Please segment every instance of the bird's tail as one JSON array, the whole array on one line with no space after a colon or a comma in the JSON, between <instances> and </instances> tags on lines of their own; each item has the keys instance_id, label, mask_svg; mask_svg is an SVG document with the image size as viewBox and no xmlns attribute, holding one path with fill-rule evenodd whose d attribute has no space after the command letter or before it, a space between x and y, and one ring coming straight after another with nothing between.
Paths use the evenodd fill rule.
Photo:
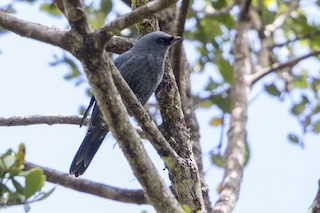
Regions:
<instances>
[{"instance_id":1,"label":"bird's tail","mask_svg":"<svg viewBox=\"0 0 320 213\"><path fill-rule=\"evenodd\" d=\"M91 124L87 133L73 160L70 168L69 172L71 175L75 175L77 177L85 172L92 160L109 130L107 126L104 126L100 125L94 126Z\"/></svg>"}]
</instances>

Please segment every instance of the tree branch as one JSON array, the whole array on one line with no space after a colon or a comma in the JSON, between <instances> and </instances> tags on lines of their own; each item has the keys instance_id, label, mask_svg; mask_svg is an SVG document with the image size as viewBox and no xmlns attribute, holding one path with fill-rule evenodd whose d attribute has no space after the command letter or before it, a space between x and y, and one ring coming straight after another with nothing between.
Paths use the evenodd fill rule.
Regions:
<instances>
[{"instance_id":1,"label":"tree branch","mask_svg":"<svg viewBox=\"0 0 320 213\"><path fill-rule=\"evenodd\" d=\"M186 125L182 109L179 91L170 65L167 60L163 79L156 91L156 97L158 101L160 111L163 121L162 126L164 131L161 131L169 142L171 146L183 160L179 165L170 172L171 174L175 174L170 177L175 191L177 195L179 202L188 204L192 210L197 211L197 210L204 211L205 207L202 192L200 175L197 167L197 163L194 157L189 132ZM191 188L185 186L187 186L194 186Z\"/></svg>"},{"instance_id":2,"label":"tree branch","mask_svg":"<svg viewBox=\"0 0 320 213\"><path fill-rule=\"evenodd\" d=\"M113 200L121 202L139 204L149 204L145 197L142 190L131 190L114 187L105 184L93 182L89 180L78 178L71 177L69 174L60 172L56 170L45 167L40 166L29 162L25 162L25 168L28 169L34 168L36 167L41 168L46 176L46 180L52 183L58 184L62 186L86 193Z\"/></svg>"},{"instance_id":3,"label":"tree branch","mask_svg":"<svg viewBox=\"0 0 320 213\"><path fill-rule=\"evenodd\" d=\"M177 42L174 47L172 53L173 60L172 61L172 65L174 73L180 93L181 93L181 85L180 85L182 80L181 77L181 70L182 72L181 65L182 43L182 41L178 42ZM179 36L183 37L185 23L189 7L189 0L183 0L180 7L176 27L176 34Z\"/></svg>"},{"instance_id":4,"label":"tree branch","mask_svg":"<svg viewBox=\"0 0 320 213\"><path fill-rule=\"evenodd\" d=\"M116 54L121 54L126 51L130 49L132 47L136 40L135 39L125 38L117 36L113 36L107 43L105 49L107 52L118 53Z\"/></svg>"},{"instance_id":5,"label":"tree branch","mask_svg":"<svg viewBox=\"0 0 320 213\"><path fill-rule=\"evenodd\" d=\"M281 43L277 43L270 47L268 48L282 47L291 43L295 42L299 40L307 39L318 36L320 35L320 29L314 31L312 31L309 33L301 35L297 35L295 38L287 40L287 41Z\"/></svg>"},{"instance_id":6,"label":"tree branch","mask_svg":"<svg viewBox=\"0 0 320 213\"><path fill-rule=\"evenodd\" d=\"M85 12L85 8L84 4L82 0L64 0L63 3L64 13L68 21L71 26L72 30L74 30L80 34L85 35L92 31L88 23L87 17Z\"/></svg>"},{"instance_id":7,"label":"tree branch","mask_svg":"<svg viewBox=\"0 0 320 213\"><path fill-rule=\"evenodd\" d=\"M228 142L225 155L224 177L221 186L220 196L214 207L213 213L227 213L232 212L239 195L243 171L243 167L245 159L246 129L247 116L248 98L250 87L245 77L250 74L252 69L247 35L250 24L249 15L249 10L251 2L252 1L248 0L242 2L240 14L237 24L237 34L234 43L235 62L234 67L234 81L232 86L231 95L233 103L231 109L231 119L230 128L228 134Z\"/></svg>"},{"instance_id":8,"label":"tree branch","mask_svg":"<svg viewBox=\"0 0 320 213\"><path fill-rule=\"evenodd\" d=\"M289 61L285 63L279 64L281 63L276 63L264 68L260 69L258 69L258 71L248 76L248 81L249 81L251 85L255 84L256 82L265 76L275 71L288 67L292 67L299 63L301 61L310 57L319 55L320 53L320 49L318 49L306 54L301 56L295 59Z\"/></svg>"},{"instance_id":9,"label":"tree branch","mask_svg":"<svg viewBox=\"0 0 320 213\"><path fill-rule=\"evenodd\" d=\"M320 211L320 178L318 181L318 190L315 198L312 204L309 208L308 211L308 213L319 213Z\"/></svg>"},{"instance_id":10,"label":"tree branch","mask_svg":"<svg viewBox=\"0 0 320 213\"><path fill-rule=\"evenodd\" d=\"M301 0L293 0L285 13L281 14L274 22L270 24L265 27L265 35L268 37L270 37L278 28L282 26L291 15L294 10L299 6L299 1Z\"/></svg>"},{"instance_id":11,"label":"tree branch","mask_svg":"<svg viewBox=\"0 0 320 213\"><path fill-rule=\"evenodd\" d=\"M179 157L175 151L171 147L168 142L164 137L155 124L152 120L150 116L145 110L125 80L124 80L119 71L112 69L112 75L114 79L116 85L121 95L131 112L138 121L143 130L149 135L150 141L158 153L168 165L168 169L171 170L171 166L175 167L179 162ZM169 160L172 163L168 163Z\"/></svg>"},{"instance_id":12,"label":"tree branch","mask_svg":"<svg viewBox=\"0 0 320 213\"><path fill-rule=\"evenodd\" d=\"M4 117L0 117L0 126L23 126L39 124L46 124L50 125L57 124L70 124L79 125L82 119L82 116L78 115L35 115L31 116L17 116L5 118ZM88 124L89 120L87 117L84 121L84 125Z\"/></svg>"},{"instance_id":13,"label":"tree branch","mask_svg":"<svg viewBox=\"0 0 320 213\"><path fill-rule=\"evenodd\" d=\"M192 142L193 136L199 136L199 132L190 136L184 115L182 101L180 98L179 89L170 65L167 60L166 64L164 77L156 92L156 95L163 122L161 125L161 131L171 146L183 159L181 163L170 171L170 178L173 184L174 190L180 203L185 203L193 210L205 211L204 200L202 195L202 191L205 187L201 185L201 178L197 166L198 162L193 153L192 146ZM160 29L172 34L176 34L176 7L171 6L157 14L159 21ZM192 188L188 188L184 186L195 186ZM175 57L169 57L175 60ZM183 73L188 75L188 73L183 72Z\"/></svg>"},{"instance_id":14,"label":"tree branch","mask_svg":"<svg viewBox=\"0 0 320 213\"><path fill-rule=\"evenodd\" d=\"M55 26L47 26L40 24L26 21L15 17L11 15L4 12L0 11L0 26L7 30L8 30L17 34L24 37L30 38L57 46L67 50L66 43L67 36L68 31L64 29L59 28ZM106 45L106 51L120 54L124 52L132 47L135 40L131 39L124 38L117 36L115 36L110 39Z\"/></svg>"},{"instance_id":15,"label":"tree branch","mask_svg":"<svg viewBox=\"0 0 320 213\"><path fill-rule=\"evenodd\" d=\"M100 36L104 38L107 34L108 36L110 32L118 31L122 30L136 23L146 17L150 16L163 9L168 7L173 4L177 2L179 0L154 0L141 7L138 8L131 12L121 16L108 24L100 30Z\"/></svg>"},{"instance_id":16,"label":"tree branch","mask_svg":"<svg viewBox=\"0 0 320 213\"><path fill-rule=\"evenodd\" d=\"M54 26L47 26L22 20L8 14L4 12L0 11L0 26L19 35L24 37L31 38L60 47L65 49L64 46L65 36L67 31Z\"/></svg>"},{"instance_id":17,"label":"tree branch","mask_svg":"<svg viewBox=\"0 0 320 213\"><path fill-rule=\"evenodd\" d=\"M270 24L265 27L262 27L265 25L261 24L260 24L260 28L258 29L259 37L260 37L261 49L259 52L258 57L258 64L260 64L256 67L264 67L268 65L269 63L270 54L271 50L270 48L272 41L272 37L274 33L278 28L282 26L291 15L293 11L297 8L299 4L299 0L295 0L293 1L292 1L287 11L279 16L274 22ZM261 23L261 20L260 16L256 14L256 12L252 10L251 15L252 19L252 22L257 23L257 21L255 20L260 20L258 23Z\"/></svg>"}]
</instances>

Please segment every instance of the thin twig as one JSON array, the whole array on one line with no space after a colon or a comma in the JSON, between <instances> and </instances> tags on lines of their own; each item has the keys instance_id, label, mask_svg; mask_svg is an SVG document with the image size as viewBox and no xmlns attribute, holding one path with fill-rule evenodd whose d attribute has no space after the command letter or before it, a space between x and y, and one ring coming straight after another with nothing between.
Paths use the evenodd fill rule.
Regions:
<instances>
[{"instance_id":1,"label":"thin twig","mask_svg":"<svg viewBox=\"0 0 320 213\"><path fill-rule=\"evenodd\" d=\"M255 84L256 82L265 76L273 72L273 71L277 71L284 68L288 67L292 67L299 63L301 61L310 57L319 55L320 53L320 49L318 49L306 54L301 56L295 59L289 61L285 63L279 64L281 63L276 63L264 68L260 69L256 72L250 75L247 80L249 81L251 85Z\"/></svg>"},{"instance_id":2,"label":"thin twig","mask_svg":"<svg viewBox=\"0 0 320 213\"><path fill-rule=\"evenodd\" d=\"M154 0L156 1L152 1L147 4L143 6L138 8L131 12L123 15L116 19L116 20L112 21L100 30L101 37L108 35L112 32L119 31L124 29L136 23L146 17L150 16L163 9L168 7L173 4L177 2L179 0Z\"/></svg>"},{"instance_id":3,"label":"thin twig","mask_svg":"<svg viewBox=\"0 0 320 213\"><path fill-rule=\"evenodd\" d=\"M309 33L301 35L297 35L297 37L292 39L290 39L286 41L281 43L277 43L275 44L271 47L270 47L271 49L277 47L282 47L294 42L298 41L299 40L308 39L313 37L320 36L320 29L316 30Z\"/></svg>"},{"instance_id":4,"label":"thin twig","mask_svg":"<svg viewBox=\"0 0 320 213\"><path fill-rule=\"evenodd\" d=\"M267 37L274 33L277 29L281 27L291 15L294 10L299 6L299 0L293 0L289 6L286 12L282 14L272 23L266 26L265 30L267 31L265 33Z\"/></svg>"},{"instance_id":5,"label":"thin twig","mask_svg":"<svg viewBox=\"0 0 320 213\"><path fill-rule=\"evenodd\" d=\"M298 6L299 4L299 0L293 0L287 10L287 11L282 14L276 19L275 18L274 22L264 27L264 25L261 20L260 16L254 11L251 12L252 21L256 27L260 27L258 30L259 36L260 38L261 48L258 54L258 61L259 67L264 67L268 65L269 65L269 59L271 54L271 50L270 47L272 43L274 32L284 24ZM256 23L260 23L260 25L258 24Z\"/></svg>"},{"instance_id":6,"label":"thin twig","mask_svg":"<svg viewBox=\"0 0 320 213\"><path fill-rule=\"evenodd\" d=\"M29 162L25 162L25 168L28 169L37 167L42 169L46 176L46 180L52 183L58 184L62 186L86 193L113 200L127 203L142 204L148 204L148 201L146 199L142 190L131 190L115 187L100 183L95 182L81 178L75 178L66 173L63 173L59 171L45 167L34 164Z\"/></svg>"},{"instance_id":7,"label":"thin twig","mask_svg":"<svg viewBox=\"0 0 320 213\"><path fill-rule=\"evenodd\" d=\"M0 117L0 126L23 126L41 124L53 125L56 124L64 124L79 125L81 121L82 117L83 116L77 115L34 115L32 116L18 116L10 117L4 118L6 117ZM84 121L84 125L87 125L89 121L89 117Z\"/></svg>"}]
</instances>

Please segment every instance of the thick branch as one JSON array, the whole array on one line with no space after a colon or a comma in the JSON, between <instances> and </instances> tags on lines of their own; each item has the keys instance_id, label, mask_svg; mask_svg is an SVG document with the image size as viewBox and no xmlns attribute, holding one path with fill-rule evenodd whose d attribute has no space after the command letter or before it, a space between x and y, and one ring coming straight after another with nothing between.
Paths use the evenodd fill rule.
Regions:
<instances>
[{"instance_id":1,"label":"thick branch","mask_svg":"<svg viewBox=\"0 0 320 213\"><path fill-rule=\"evenodd\" d=\"M71 32L75 32L76 39L74 47L69 50L79 59L83 66L87 77L93 89L95 98L103 117L124 153L135 175L144 189L144 192L148 200L158 212L175 212L182 211L181 207L157 170L148 155L142 144L139 136L132 126L128 118L128 114L115 85L110 71L116 69L109 56L104 52L102 48L108 39L101 37L101 34L92 31L86 27L87 24L84 12L84 5L75 0L70 1L64 0L64 9L67 15L70 11L80 12L74 16L80 19L75 19L69 14L67 16L72 28ZM78 22L80 26L76 26Z\"/></svg>"},{"instance_id":2,"label":"thick branch","mask_svg":"<svg viewBox=\"0 0 320 213\"><path fill-rule=\"evenodd\" d=\"M65 36L67 31L53 26L47 26L22 20L8 14L4 12L0 11L0 26L19 35L24 37L31 38L47 43L61 47L65 49L64 46L64 42Z\"/></svg>"},{"instance_id":3,"label":"thick branch","mask_svg":"<svg viewBox=\"0 0 320 213\"><path fill-rule=\"evenodd\" d=\"M135 40L133 39L124 38L117 36L113 36L107 43L105 49L107 52L118 53L116 54L121 54L126 51L130 49L133 45L135 42Z\"/></svg>"},{"instance_id":4,"label":"thick branch","mask_svg":"<svg viewBox=\"0 0 320 213\"><path fill-rule=\"evenodd\" d=\"M179 157L176 152L172 149L167 141L152 120L149 114L145 110L144 108L138 100L136 96L130 88L126 81L124 80L118 70L112 69L112 74L116 85L122 97L128 106L134 116L138 121L141 126L145 132L150 135L151 141L150 141L157 151L160 157L165 157L163 160L165 161L170 160L171 164L168 164L169 170L171 169L170 166L175 166L178 162ZM176 162L172 164L175 160Z\"/></svg>"},{"instance_id":5,"label":"thick branch","mask_svg":"<svg viewBox=\"0 0 320 213\"><path fill-rule=\"evenodd\" d=\"M173 59L172 61L172 65L175 76L180 92L181 94L181 85L180 85L182 80L181 77L181 62L182 46L182 42L177 42L177 44L175 44L172 54ZM183 37L185 21L186 21L187 14L189 6L189 0L183 0L180 7L179 12L176 29L176 34Z\"/></svg>"},{"instance_id":6,"label":"thick branch","mask_svg":"<svg viewBox=\"0 0 320 213\"><path fill-rule=\"evenodd\" d=\"M319 213L320 211L320 178L318 181L318 190L315 198L312 204L309 208L308 211L308 213Z\"/></svg>"},{"instance_id":7,"label":"thick branch","mask_svg":"<svg viewBox=\"0 0 320 213\"><path fill-rule=\"evenodd\" d=\"M273 71L277 71L284 68L288 67L292 67L299 63L301 61L310 57L319 55L320 53L320 48L309 53L304 55L297 58L281 64L279 63L271 64L273 65L260 69L258 69L257 72L254 73L247 77L251 85L255 84L256 82L265 76L273 72Z\"/></svg>"},{"instance_id":8,"label":"thick branch","mask_svg":"<svg viewBox=\"0 0 320 213\"><path fill-rule=\"evenodd\" d=\"M228 213L232 211L238 198L243 171L243 167L245 156L246 130L248 99L250 87L245 77L250 74L252 69L247 34L250 23L248 17L248 9L249 11L251 0L242 2L242 8L237 25L237 34L234 43L235 60L234 71L234 82L232 86L231 95L233 101L231 111L231 121L228 136L228 142L225 155L224 177L221 186L221 190L219 198L214 207L213 213Z\"/></svg>"},{"instance_id":9,"label":"thick branch","mask_svg":"<svg viewBox=\"0 0 320 213\"><path fill-rule=\"evenodd\" d=\"M46 176L46 180L52 183L58 184L62 186L86 193L113 200L127 203L142 204L149 204L144 196L144 195L142 190L133 190L123 189L115 187L110 186L105 184L93 182L85 179L79 178L70 177L70 174L60 172L56 170L45 167L40 166L29 162L25 162L25 168L28 169L36 167L41 168Z\"/></svg>"},{"instance_id":10,"label":"thick branch","mask_svg":"<svg viewBox=\"0 0 320 213\"><path fill-rule=\"evenodd\" d=\"M179 91L173 72L169 63L166 63L165 75L156 92L159 107L163 121L161 131L174 149L183 159L183 163L174 168L170 172L170 178L173 184L174 190L180 203L187 204L194 211L198 210L205 211L201 188L201 181L197 165L198 162L193 155L192 150L192 141L190 140L193 136L198 135L198 132L190 138L190 134L186 125L185 118L182 110L182 106ZM164 10L157 14L159 20L159 24L161 29L172 34L176 34L176 7L172 6ZM189 74L183 71L183 74ZM193 186L192 188L185 186Z\"/></svg>"},{"instance_id":11,"label":"thick branch","mask_svg":"<svg viewBox=\"0 0 320 213\"><path fill-rule=\"evenodd\" d=\"M4 118L5 117L0 117L0 126L23 126L39 124L46 124L50 125L57 124L70 124L79 125L82 119L82 116L76 115L36 115L32 116L19 116ZM89 120L87 117L84 122L84 126L88 124Z\"/></svg>"},{"instance_id":12,"label":"thick branch","mask_svg":"<svg viewBox=\"0 0 320 213\"><path fill-rule=\"evenodd\" d=\"M183 159L185 161L169 173L172 174L171 179L173 186L178 198L179 202L189 205L193 211L199 210L203 211L205 210L204 201L202 195L201 181L195 158L194 157L188 129L185 122L181 104L181 101L178 89L170 64L166 62L166 67L163 79L156 91L156 96L159 103L159 107L163 120L162 126L164 131L162 132L173 148Z\"/></svg>"},{"instance_id":13,"label":"thick branch","mask_svg":"<svg viewBox=\"0 0 320 213\"><path fill-rule=\"evenodd\" d=\"M47 26L40 24L26 21L15 17L11 15L4 12L0 11L0 26L23 37L32 38L36 40L55 45L67 50L66 45L67 37L66 35L68 31L64 29L59 28L55 26ZM135 39L130 39L114 36L108 42L106 46L106 51L111 52L117 53L119 54L124 52L132 47Z\"/></svg>"},{"instance_id":14,"label":"thick branch","mask_svg":"<svg viewBox=\"0 0 320 213\"><path fill-rule=\"evenodd\" d=\"M83 1L81 0L64 0L63 3L65 15L70 24L72 28L72 29L81 34L84 35L90 32L90 27L88 23L87 18L85 11L85 7Z\"/></svg>"},{"instance_id":15,"label":"thick branch","mask_svg":"<svg viewBox=\"0 0 320 213\"><path fill-rule=\"evenodd\" d=\"M111 70L116 69L107 54L103 54L99 55L99 51L93 47L100 48L89 42L95 42L90 39L82 39L88 43L83 44L84 49L80 52L76 52L85 69L86 75L93 89L97 103L110 129L117 140L127 159L135 175L143 187L148 200L159 212L174 212L182 210L179 204L174 197L150 159L143 146L138 135L129 121L128 116L120 96L114 84L111 74Z\"/></svg>"}]
</instances>

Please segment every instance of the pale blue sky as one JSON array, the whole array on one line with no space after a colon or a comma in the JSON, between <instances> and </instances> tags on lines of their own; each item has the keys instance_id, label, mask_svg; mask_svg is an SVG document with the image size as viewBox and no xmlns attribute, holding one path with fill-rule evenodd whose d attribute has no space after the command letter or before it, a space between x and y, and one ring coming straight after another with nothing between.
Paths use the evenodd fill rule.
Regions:
<instances>
[{"instance_id":1,"label":"pale blue sky","mask_svg":"<svg viewBox=\"0 0 320 213\"><path fill-rule=\"evenodd\" d=\"M243 183L241 187L240 198L236 206L235 213L305 212L313 200L317 190L317 181L320 177L320 144L318 135L308 135L305 139L305 150L291 144L287 141L287 132L292 131L301 132L295 118L290 116L288 110L290 105L287 97L282 103L265 94L261 94L255 101L250 104L248 115L248 139L251 152L251 156L248 166L244 169ZM0 46L2 53L0 57L0 117L32 115L63 114L77 114L80 105L87 105L89 100L84 93L85 85L76 88L73 83L65 81L63 77L67 72L67 68L62 66L52 68L47 64L53 60L52 53L61 54L61 49L30 39L11 34L0 37ZM31 162L58 170L63 172L67 172L74 155L84 136L86 129L73 125L35 125L26 127L0 127L1 142L0 153L5 152L9 148L17 149L19 143L24 142L27 148L26 159ZM31 213L56 212L130 212L137 213L143 210L154 212L153 208L146 206L141 206L116 202L57 186L56 190L48 199L31 205ZM89 168L83 177L91 180L105 183L110 185L137 189L139 185L118 146L114 146L115 140L109 135L104 144L100 149ZM196 111L201 128L201 144L203 144L206 179L210 187L211 201L215 202L217 198L216 188L223 176L222 170L210 165L208 151L214 147L219 141L219 130L208 125L210 119L219 114L215 108ZM19 4L18 12L15 16L43 24L64 27L67 23L62 19L51 18L38 12L38 5L28 6ZM162 170L163 164L156 155L150 144L145 143L163 177L168 181L167 172ZM24 212L23 207L19 206L11 208L1 209L2 212L11 213ZM200 87L205 77L193 76L192 81L194 88ZM261 83L253 88L252 97L261 91ZM192 49L189 44L187 53L189 58L194 58ZM271 75L263 82L270 82L275 79ZM54 185L46 183L46 188L49 189ZM211 75L211 69L205 72Z\"/></svg>"}]
</instances>

